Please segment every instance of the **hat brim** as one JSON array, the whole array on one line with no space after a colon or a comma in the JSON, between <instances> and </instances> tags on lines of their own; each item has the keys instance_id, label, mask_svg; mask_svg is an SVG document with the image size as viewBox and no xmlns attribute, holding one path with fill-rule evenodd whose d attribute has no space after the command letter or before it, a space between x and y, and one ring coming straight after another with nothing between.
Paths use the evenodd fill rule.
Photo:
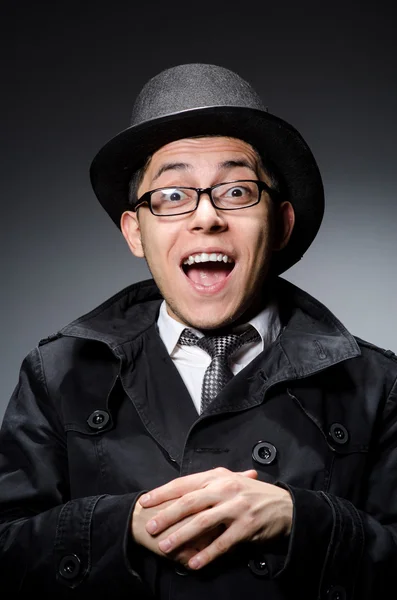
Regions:
<instances>
[{"instance_id":1,"label":"hat brim","mask_svg":"<svg viewBox=\"0 0 397 600\"><path fill-rule=\"evenodd\" d=\"M175 140L200 135L219 135L239 138L253 145L263 158L271 161L282 180L285 199L291 202L295 212L295 225L288 246L273 255L272 272L280 274L299 261L314 240L322 221L324 212L324 193L322 180L317 164L309 147L297 130L285 121L265 111L243 107L211 106L170 114L125 129L105 144L93 159L90 169L91 184L99 201L119 229L122 212L131 208L128 204L129 183L134 172L144 165L148 157L161 147Z\"/></svg>"}]
</instances>

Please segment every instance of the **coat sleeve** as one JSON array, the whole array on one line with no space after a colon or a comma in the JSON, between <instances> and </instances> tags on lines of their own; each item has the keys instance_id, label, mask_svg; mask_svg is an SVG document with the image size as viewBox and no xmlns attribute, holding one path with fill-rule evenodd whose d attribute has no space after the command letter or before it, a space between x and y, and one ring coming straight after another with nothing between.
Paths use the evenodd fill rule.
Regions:
<instances>
[{"instance_id":1,"label":"coat sleeve","mask_svg":"<svg viewBox=\"0 0 397 600\"><path fill-rule=\"evenodd\" d=\"M19 381L5 413L0 434L0 575L2 598L26 598L36 591L48 597L66 598L95 597L118 597L151 598L152 594L140 574L145 550L133 543L130 532L131 515L139 494L107 495L70 499L66 444L64 432L53 404L49 402L39 352L37 348L23 361Z\"/></svg>"},{"instance_id":2,"label":"coat sleeve","mask_svg":"<svg viewBox=\"0 0 397 600\"><path fill-rule=\"evenodd\" d=\"M280 486L290 491L294 505L293 525L286 553L275 561L273 556L269 557L271 576L288 586L292 583L295 588L301 584L309 597L331 600L394 600L397 596L397 379L386 401L372 450L373 459L370 466L364 506L358 508L346 499L331 494L302 489L278 482Z\"/></svg>"}]
</instances>

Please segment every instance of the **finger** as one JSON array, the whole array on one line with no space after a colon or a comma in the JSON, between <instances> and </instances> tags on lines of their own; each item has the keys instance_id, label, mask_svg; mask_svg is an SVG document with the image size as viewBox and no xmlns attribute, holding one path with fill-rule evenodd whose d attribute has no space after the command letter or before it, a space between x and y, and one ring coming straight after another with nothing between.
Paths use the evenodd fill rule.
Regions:
<instances>
[{"instance_id":1,"label":"finger","mask_svg":"<svg viewBox=\"0 0 397 600\"><path fill-rule=\"evenodd\" d=\"M170 558L183 565L184 567L189 568L188 565L189 560L194 557L194 556L200 552L201 548L197 548L192 546L186 549L184 549L179 553L174 554L176 555L169 555L169 559Z\"/></svg>"},{"instance_id":2,"label":"finger","mask_svg":"<svg viewBox=\"0 0 397 600\"><path fill-rule=\"evenodd\" d=\"M219 477L215 478L200 489L187 493L171 502L166 502L161 504L159 512L152 517L146 524L146 531L152 535L156 535L164 531L187 517L195 514L228 499L231 495L236 496L236 484L239 480L241 486L244 476L245 480L248 478L257 479L257 473L254 469L241 473L234 473L227 471ZM232 485L230 486L224 485L228 482ZM163 508L164 504L169 505Z\"/></svg>"},{"instance_id":3,"label":"finger","mask_svg":"<svg viewBox=\"0 0 397 600\"><path fill-rule=\"evenodd\" d=\"M140 497L139 501L144 508L155 506L169 500L176 499L193 490L200 486L203 480L203 473L190 475L173 480L164 485L154 489Z\"/></svg>"},{"instance_id":4,"label":"finger","mask_svg":"<svg viewBox=\"0 0 397 600\"><path fill-rule=\"evenodd\" d=\"M220 533L224 528L224 520L228 510L224 506L221 508L216 508L204 510L172 533L164 539L159 542L159 549L166 554L173 552L184 545L193 545L195 540L202 538L206 535L210 538L212 532Z\"/></svg>"},{"instance_id":5,"label":"finger","mask_svg":"<svg viewBox=\"0 0 397 600\"><path fill-rule=\"evenodd\" d=\"M239 473L240 475L254 479L257 479L258 477L258 473L257 471L253 469L248 469L250 470L244 471Z\"/></svg>"},{"instance_id":6,"label":"finger","mask_svg":"<svg viewBox=\"0 0 397 600\"><path fill-rule=\"evenodd\" d=\"M191 569L196 570L200 569L227 552L243 539L238 527L230 526L208 546L190 559L187 566Z\"/></svg>"},{"instance_id":7,"label":"finger","mask_svg":"<svg viewBox=\"0 0 397 600\"><path fill-rule=\"evenodd\" d=\"M179 498L185 494L202 487L207 483L215 478L222 476L231 472L226 469L220 467L215 469L178 478L171 481L164 485L154 489L147 493L141 496L138 500L143 507L148 507L155 506L165 501Z\"/></svg>"},{"instance_id":8,"label":"finger","mask_svg":"<svg viewBox=\"0 0 397 600\"><path fill-rule=\"evenodd\" d=\"M167 558L171 558L176 561L188 568L188 563L190 559L197 554L211 543L224 531L224 527L218 527L208 534L199 538L195 540L190 544L189 543L179 548L177 548L175 552L169 554Z\"/></svg>"},{"instance_id":9,"label":"finger","mask_svg":"<svg viewBox=\"0 0 397 600\"><path fill-rule=\"evenodd\" d=\"M157 513L146 524L146 529L149 534L156 535L160 533L189 516L197 513L209 508L219 501L219 493L215 490L208 487L203 489L188 493L173 502L167 507Z\"/></svg>"}]
</instances>

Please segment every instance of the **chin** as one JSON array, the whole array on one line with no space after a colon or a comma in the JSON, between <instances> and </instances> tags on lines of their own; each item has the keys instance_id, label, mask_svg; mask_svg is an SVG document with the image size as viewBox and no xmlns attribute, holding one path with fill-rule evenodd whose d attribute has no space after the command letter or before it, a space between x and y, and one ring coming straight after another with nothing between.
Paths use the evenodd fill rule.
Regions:
<instances>
[{"instance_id":1,"label":"chin","mask_svg":"<svg viewBox=\"0 0 397 600\"><path fill-rule=\"evenodd\" d=\"M196 329L203 330L212 330L221 328L226 326L230 324L233 320L228 319L228 320L223 319L215 320L196 320L192 319L189 325Z\"/></svg>"},{"instance_id":2,"label":"chin","mask_svg":"<svg viewBox=\"0 0 397 600\"><path fill-rule=\"evenodd\" d=\"M227 326L234 322L239 316L233 313L229 314L222 313L222 314L209 317L209 314L203 315L199 315L190 313L180 314L176 313L179 319L187 325L196 329L203 330L209 330L216 329Z\"/></svg>"}]
</instances>

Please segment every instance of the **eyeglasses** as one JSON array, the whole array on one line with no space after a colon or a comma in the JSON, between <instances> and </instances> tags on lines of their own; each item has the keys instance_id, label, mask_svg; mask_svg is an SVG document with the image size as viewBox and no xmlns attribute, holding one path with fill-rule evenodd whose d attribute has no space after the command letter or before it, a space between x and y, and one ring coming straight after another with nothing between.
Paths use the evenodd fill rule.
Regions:
<instances>
[{"instance_id":1,"label":"eyeglasses","mask_svg":"<svg viewBox=\"0 0 397 600\"><path fill-rule=\"evenodd\" d=\"M134 210L138 209L142 204L147 203L153 215L163 217L186 214L195 211L203 194L208 195L213 206L220 210L237 210L251 207L259 203L262 191L266 191L272 197L277 196L277 191L269 187L265 182L257 180L238 180L230 182L220 183L207 188L181 187L170 187L160 188L146 192L137 201Z\"/></svg>"}]
</instances>

